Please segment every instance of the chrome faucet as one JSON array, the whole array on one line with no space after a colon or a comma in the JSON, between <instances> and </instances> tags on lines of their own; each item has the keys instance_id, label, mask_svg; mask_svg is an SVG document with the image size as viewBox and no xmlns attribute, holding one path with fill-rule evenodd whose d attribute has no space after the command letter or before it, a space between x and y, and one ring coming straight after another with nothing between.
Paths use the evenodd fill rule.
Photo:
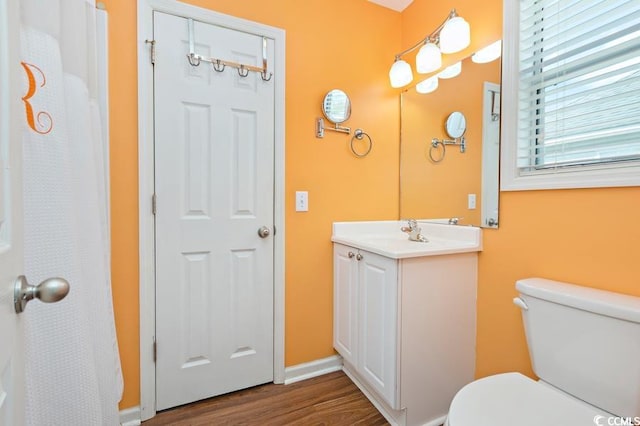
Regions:
<instances>
[{"instance_id":1,"label":"chrome faucet","mask_svg":"<svg viewBox=\"0 0 640 426\"><path fill-rule=\"evenodd\" d=\"M421 228L417 226L417 221L414 219L408 219L408 226L401 227L401 231L409 234L409 240L419 242L428 242L427 238L421 234Z\"/></svg>"},{"instance_id":2,"label":"chrome faucet","mask_svg":"<svg viewBox=\"0 0 640 426\"><path fill-rule=\"evenodd\" d=\"M458 225L459 221L463 219L462 217L451 217L450 219L449 217L448 224L451 225Z\"/></svg>"}]
</instances>

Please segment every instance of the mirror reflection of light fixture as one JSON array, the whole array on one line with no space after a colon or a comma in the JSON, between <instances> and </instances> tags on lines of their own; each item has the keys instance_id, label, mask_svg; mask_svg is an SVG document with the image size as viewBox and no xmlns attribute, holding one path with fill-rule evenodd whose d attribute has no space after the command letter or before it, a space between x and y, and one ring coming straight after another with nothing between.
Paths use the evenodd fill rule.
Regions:
<instances>
[{"instance_id":1,"label":"mirror reflection of light fixture","mask_svg":"<svg viewBox=\"0 0 640 426\"><path fill-rule=\"evenodd\" d=\"M437 75L438 78L446 79L453 78L457 76L461 73L461 69L462 63L460 60L459 62L455 63L452 65L447 67L439 73Z\"/></svg>"},{"instance_id":2,"label":"mirror reflection of light fixture","mask_svg":"<svg viewBox=\"0 0 640 426\"><path fill-rule=\"evenodd\" d=\"M452 9L449 15L442 24L431 33L411 47L400 53L395 56L395 61L389 72L390 83L393 88L401 87L410 83L413 79L413 74L410 66L406 61L402 60L402 56L420 47L420 50L416 57L416 69L418 73L428 73L436 70L441 67L441 53L454 53L462 50L470 44L470 25Z\"/></svg>"},{"instance_id":3,"label":"mirror reflection of light fixture","mask_svg":"<svg viewBox=\"0 0 640 426\"><path fill-rule=\"evenodd\" d=\"M425 94L430 93L434 91L438 88L438 78L437 76L433 76L421 82L416 85L416 90L418 93Z\"/></svg>"},{"instance_id":4,"label":"mirror reflection of light fixture","mask_svg":"<svg viewBox=\"0 0 640 426\"><path fill-rule=\"evenodd\" d=\"M502 46L501 40L499 40L481 49L477 52L472 55L471 58L474 63L487 63L497 59L501 56Z\"/></svg>"}]
</instances>

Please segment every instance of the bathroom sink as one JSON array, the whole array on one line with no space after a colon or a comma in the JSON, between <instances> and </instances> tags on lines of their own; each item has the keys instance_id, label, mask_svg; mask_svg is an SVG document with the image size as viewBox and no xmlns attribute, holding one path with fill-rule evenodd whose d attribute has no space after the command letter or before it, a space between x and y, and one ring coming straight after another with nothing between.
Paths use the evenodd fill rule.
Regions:
<instances>
[{"instance_id":1,"label":"bathroom sink","mask_svg":"<svg viewBox=\"0 0 640 426\"><path fill-rule=\"evenodd\" d=\"M406 223L401 221L338 222L333 223L333 230L332 241L372 252L395 259L481 251L482 247L480 228L468 226L449 225L442 223L434 223L427 220L421 220L417 222L421 228L421 234L427 238L427 242L413 241L409 240L407 234L400 230Z\"/></svg>"}]
</instances>

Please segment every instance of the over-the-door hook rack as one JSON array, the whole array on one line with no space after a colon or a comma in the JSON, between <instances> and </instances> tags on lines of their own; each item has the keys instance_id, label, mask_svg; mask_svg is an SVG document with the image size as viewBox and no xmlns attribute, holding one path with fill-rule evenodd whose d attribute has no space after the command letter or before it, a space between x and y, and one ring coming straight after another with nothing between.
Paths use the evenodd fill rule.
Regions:
<instances>
[{"instance_id":1,"label":"over-the-door hook rack","mask_svg":"<svg viewBox=\"0 0 640 426\"><path fill-rule=\"evenodd\" d=\"M190 54L186 56L191 66L197 67L200 65L201 59L199 56L192 54Z\"/></svg>"},{"instance_id":2,"label":"over-the-door hook rack","mask_svg":"<svg viewBox=\"0 0 640 426\"><path fill-rule=\"evenodd\" d=\"M273 75L273 72L268 72L267 54L267 38L263 36L262 39L262 58L263 66L261 67L210 57L205 57L194 52L195 50L194 24L193 19L188 19L189 47L189 53L186 55L190 65L195 67L199 66L201 62L206 62L211 64L213 69L218 72L223 72L226 66L238 69L238 74L242 77L247 77L250 71L259 73L263 81L270 81Z\"/></svg>"},{"instance_id":3,"label":"over-the-door hook rack","mask_svg":"<svg viewBox=\"0 0 640 426\"><path fill-rule=\"evenodd\" d=\"M492 121L498 121L500 118L500 92L498 92L491 90L491 117Z\"/></svg>"},{"instance_id":4,"label":"over-the-door hook rack","mask_svg":"<svg viewBox=\"0 0 640 426\"><path fill-rule=\"evenodd\" d=\"M240 65L238 69L238 74L242 77L247 77L249 73L249 71L246 67L245 69L245 65L241 64Z\"/></svg>"},{"instance_id":5,"label":"over-the-door hook rack","mask_svg":"<svg viewBox=\"0 0 640 426\"><path fill-rule=\"evenodd\" d=\"M223 72L226 66L225 64L221 63L222 62L218 59L217 59L211 63L211 64L213 68L216 72Z\"/></svg>"}]
</instances>

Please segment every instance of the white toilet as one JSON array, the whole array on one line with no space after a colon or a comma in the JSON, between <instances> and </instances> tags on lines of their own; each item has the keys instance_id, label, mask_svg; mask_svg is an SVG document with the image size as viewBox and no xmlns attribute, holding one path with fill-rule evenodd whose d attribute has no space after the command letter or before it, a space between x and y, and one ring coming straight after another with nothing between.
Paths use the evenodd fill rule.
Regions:
<instances>
[{"instance_id":1,"label":"white toilet","mask_svg":"<svg viewBox=\"0 0 640 426\"><path fill-rule=\"evenodd\" d=\"M552 426L629 425L640 425L640 298L543 279L532 278L518 281L515 286L521 295L513 300L521 309L533 370L540 380L535 381L519 373L498 374L474 381L460 390L453 399L445 426L530 426L548 425Z\"/></svg>"}]
</instances>

